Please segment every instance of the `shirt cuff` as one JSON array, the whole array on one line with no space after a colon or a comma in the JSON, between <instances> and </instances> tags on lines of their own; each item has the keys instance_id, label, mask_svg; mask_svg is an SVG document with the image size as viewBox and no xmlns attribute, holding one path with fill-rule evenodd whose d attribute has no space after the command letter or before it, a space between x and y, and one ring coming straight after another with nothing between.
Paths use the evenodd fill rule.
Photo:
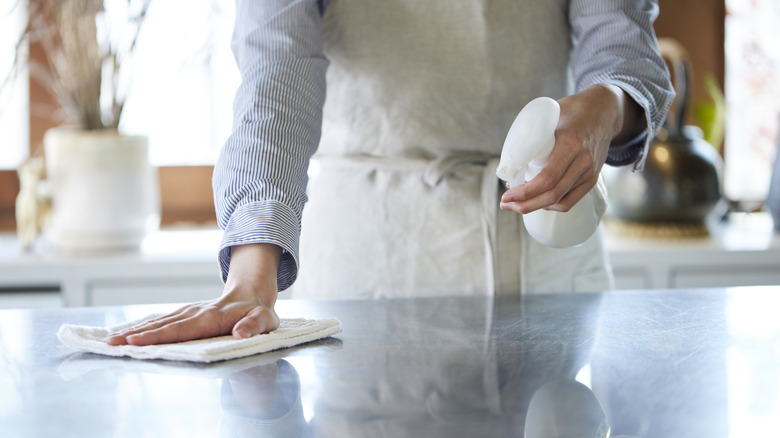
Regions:
<instances>
[{"instance_id":1,"label":"shirt cuff","mask_svg":"<svg viewBox=\"0 0 780 438\"><path fill-rule=\"evenodd\" d=\"M626 143L620 144L611 144L609 148L606 163L613 166L622 166L633 164L635 170L643 170L646 156L651 138L651 132L654 132L655 125L651 117L650 103L646 97L628 82L624 82L612 79L603 82L614 85L622 89L630 98L634 100L641 110L641 114L639 116L643 126L637 135Z\"/></svg>"},{"instance_id":2,"label":"shirt cuff","mask_svg":"<svg viewBox=\"0 0 780 438\"><path fill-rule=\"evenodd\" d=\"M643 157L645 149L645 144L648 138L648 133L647 129L643 129L639 134L629 141L620 145L612 144L609 148L606 163L613 166L623 166L634 163L639 163Z\"/></svg>"},{"instance_id":3,"label":"shirt cuff","mask_svg":"<svg viewBox=\"0 0 780 438\"><path fill-rule=\"evenodd\" d=\"M263 201L243 205L235 210L231 216L225 228L218 256L223 282L227 279L230 262L230 250L232 246L259 243L267 243L274 244L282 248L282 252L277 275L278 290L283 291L290 287L294 282L297 276L299 261L298 254L300 230L300 222L295 214L289 207L277 201Z\"/></svg>"}]
</instances>

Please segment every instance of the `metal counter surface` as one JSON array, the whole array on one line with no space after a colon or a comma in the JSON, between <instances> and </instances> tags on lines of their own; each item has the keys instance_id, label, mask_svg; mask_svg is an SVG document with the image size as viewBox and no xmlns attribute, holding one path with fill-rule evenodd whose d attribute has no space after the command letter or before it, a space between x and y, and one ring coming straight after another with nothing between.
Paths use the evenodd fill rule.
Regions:
<instances>
[{"instance_id":1,"label":"metal counter surface","mask_svg":"<svg viewBox=\"0 0 780 438\"><path fill-rule=\"evenodd\" d=\"M603 436L608 425L613 436L723 438L780 436L780 286L724 289L616 292L602 294L538 295L496 302L491 298L462 298L324 302L279 301L280 317L340 317L345 330L337 336L289 349L213 364L133 360L73 352L58 341L55 334L61 324L112 325L174 306L0 310L0 436L5 437L448 437L522 437L528 427L528 437Z\"/></svg>"}]
</instances>

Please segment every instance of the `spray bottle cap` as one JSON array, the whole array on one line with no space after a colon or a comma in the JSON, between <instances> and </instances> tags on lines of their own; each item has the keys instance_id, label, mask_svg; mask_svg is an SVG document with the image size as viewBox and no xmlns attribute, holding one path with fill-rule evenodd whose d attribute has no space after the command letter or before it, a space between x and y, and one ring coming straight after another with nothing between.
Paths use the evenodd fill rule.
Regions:
<instances>
[{"instance_id":1,"label":"spray bottle cap","mask_svg":"<svg viewBox=\"0 0 780 438\"><path fill-rule=\"evenodd\" d=\"M513 181L519 172L525 168L534 159L542 167L552 151L555 141L554 133L557 126L560 114L560 107L556 100L546 97L539 97L528 103L519 113L509 130L503 148L499 165L496 172L497 176L501 179L508 182Z\"/></svg>"}]
</instances>

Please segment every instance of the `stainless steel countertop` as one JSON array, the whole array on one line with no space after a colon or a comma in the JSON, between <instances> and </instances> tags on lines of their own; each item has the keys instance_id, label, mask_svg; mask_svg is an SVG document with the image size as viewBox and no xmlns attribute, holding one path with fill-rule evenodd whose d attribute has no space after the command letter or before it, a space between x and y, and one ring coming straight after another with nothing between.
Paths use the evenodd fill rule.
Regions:
<instances>
[{"instance_id":1,"label":"stainless steel countertop","mask_svg":"<svg viewBox=\"0 0 780 438\"><path fill-rule=\"evenodd\" d=\"M780 436L780 286L726 289L617 292L602 294L540 295L494 302L491 298L465 298L324 302L279 301L280 317L339 317L345 330L337 336L294 348L210 365L112 358L75 352L59 343L55 333L61 324L112 325L173 306L0 310L0 436L5 437L375 437L522 437L527 426L532 436L562 437L574 429L577 437L599 436L599 425L611 427L612 436L695 438Z\"/></svg>"}]
</instances>

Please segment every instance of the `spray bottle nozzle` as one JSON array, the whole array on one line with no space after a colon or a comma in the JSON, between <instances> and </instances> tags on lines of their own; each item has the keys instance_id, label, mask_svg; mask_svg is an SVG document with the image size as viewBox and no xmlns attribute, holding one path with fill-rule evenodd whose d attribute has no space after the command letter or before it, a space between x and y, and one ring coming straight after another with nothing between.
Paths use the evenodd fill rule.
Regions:
<instances>
[{"instance_id":1,"label":"spray bottle nozzle","mask_svg":"<svg viewBox=\"0 0 780 438\"><path fill-rule=\"evenodd\" d=\"M560 114L560 107L556 100L546 97L539 97L528 103L519 113L509 130L503 148L499 165L496 172L498 177L507 182L512 182L520 171L524 170L526 166L535 159L539 167L543 166L551 152L555 142L554 134ZM530 179L534 177L535 173L525 175Z\"/></svg>"}]
</instances>

